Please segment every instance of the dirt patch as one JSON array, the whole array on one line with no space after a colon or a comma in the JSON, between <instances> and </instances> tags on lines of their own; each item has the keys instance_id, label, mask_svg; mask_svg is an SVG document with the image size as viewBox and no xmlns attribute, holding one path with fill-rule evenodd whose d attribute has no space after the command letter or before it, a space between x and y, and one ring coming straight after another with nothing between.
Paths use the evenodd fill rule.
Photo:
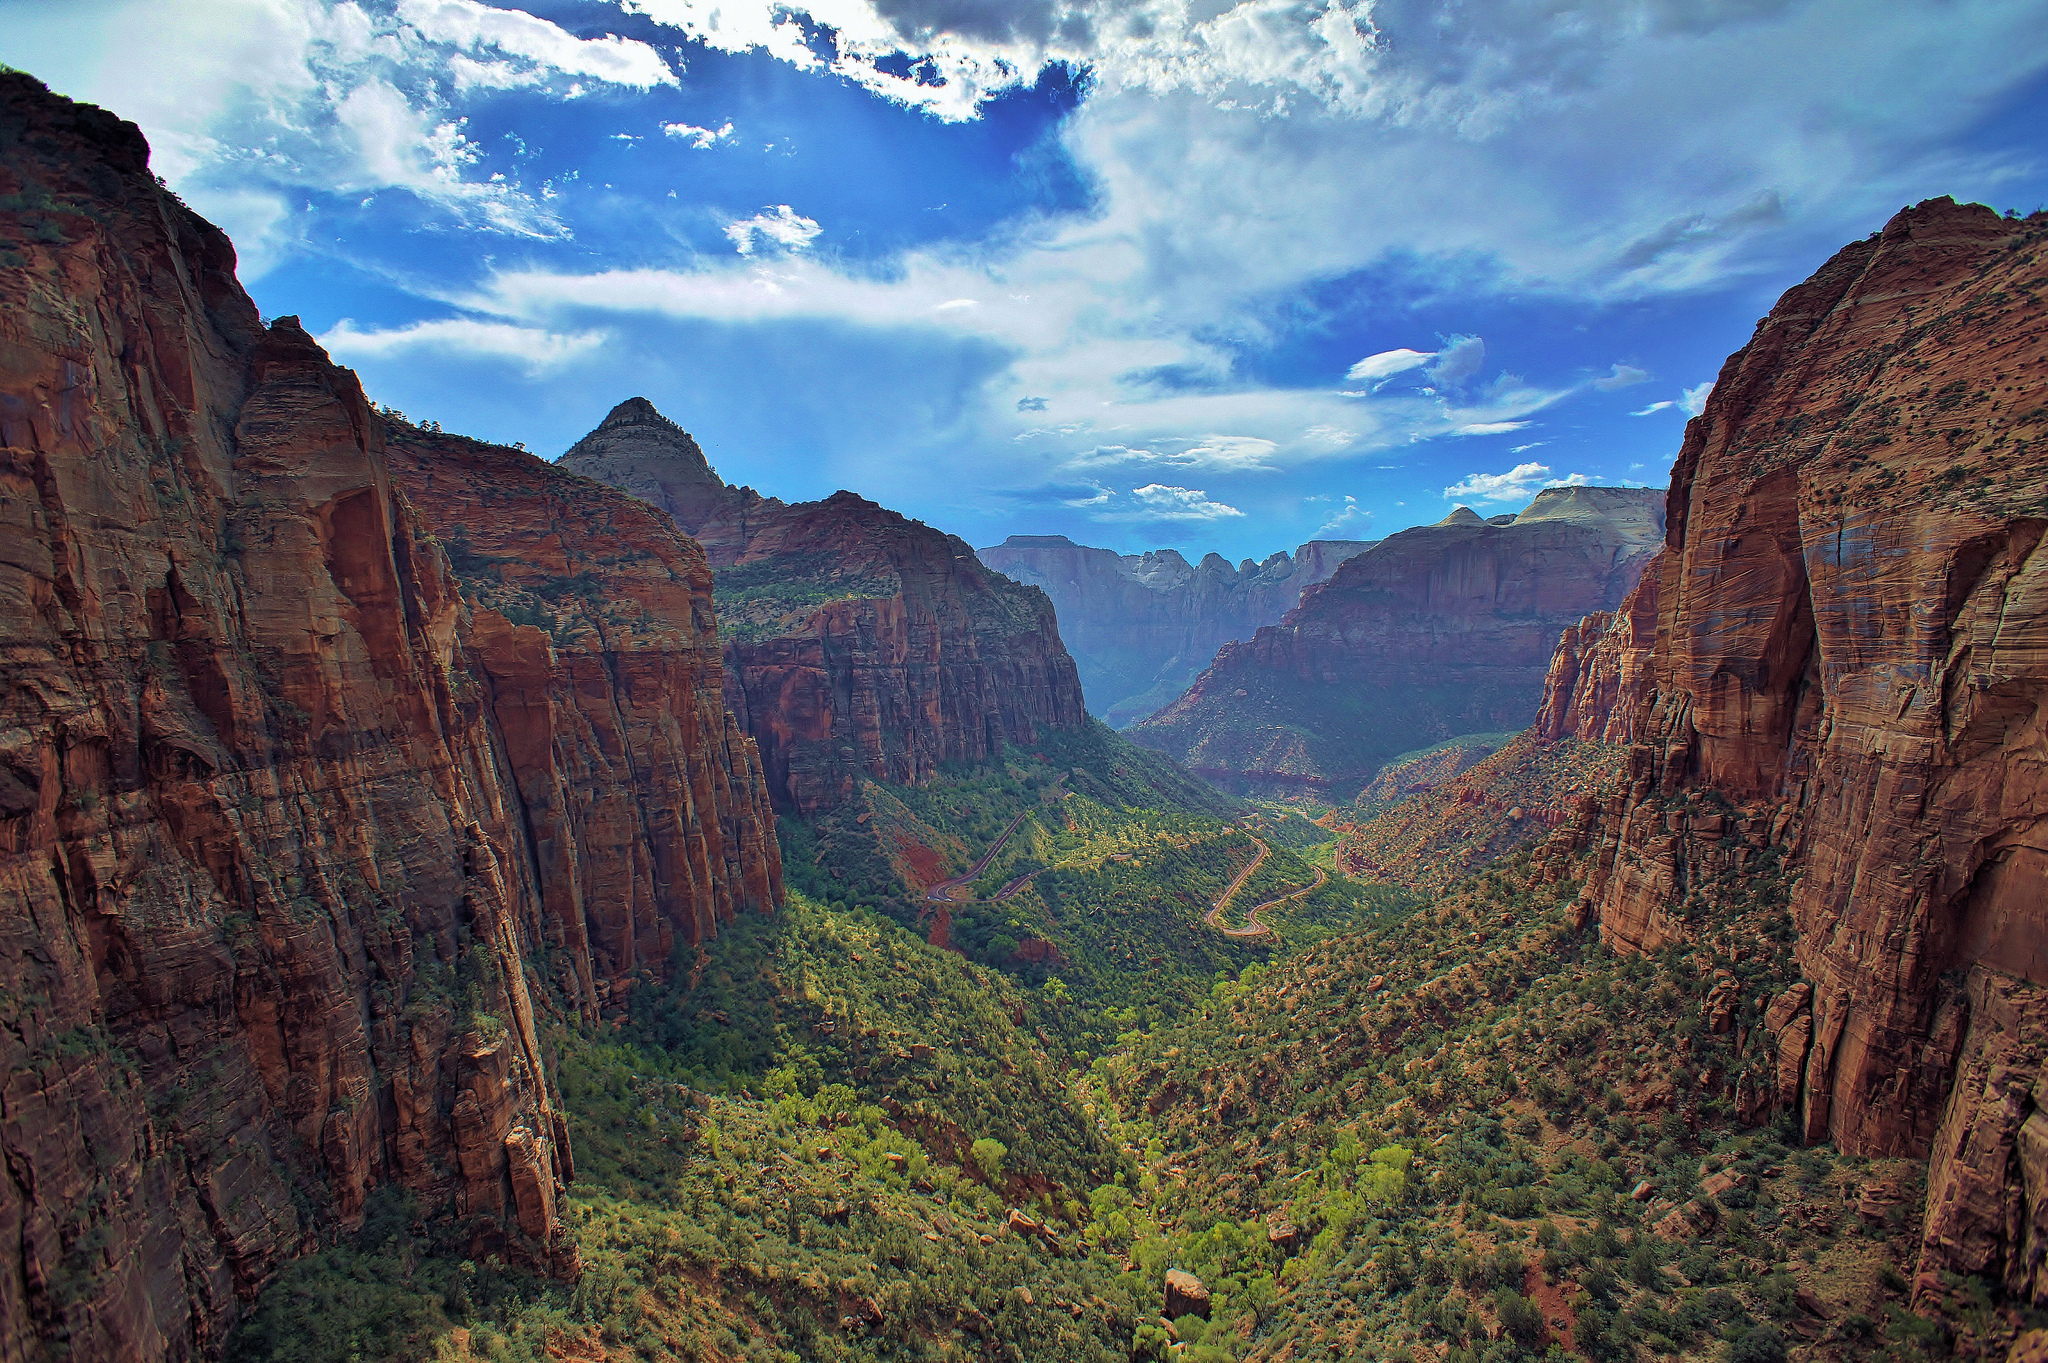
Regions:
<instances>
[{"instance_id":1,"label":"dirt patch","mask_svg":"<svg viewBox=\"0 0 2048 1363\"><path fill-rule=\"evenodd\" d=\"M1565 1281L1550 1285L1540 1267L1529 1265L1525 1272L1524 1294L1533 1300L1541 1311L1547 1331L1559 1341L1567 1354L1577 1354L1579 1350L1574 1337L1576 1325L1575 1315L1568 1304L1568 1298L1578 1290L1576 1284ZM1561 1328L1552 1323L1559 1320L1566 1322Z\"/></svg>"}]
</instances>

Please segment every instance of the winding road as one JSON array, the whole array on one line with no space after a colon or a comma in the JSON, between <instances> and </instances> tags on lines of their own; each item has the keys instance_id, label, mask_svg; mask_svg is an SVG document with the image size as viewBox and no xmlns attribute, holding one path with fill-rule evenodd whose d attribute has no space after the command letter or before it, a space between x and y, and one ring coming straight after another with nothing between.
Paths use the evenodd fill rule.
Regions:
<instances>
[{"instance_id":1,"label":"winding road","mask_svg":"<svg viewBox=\"0 0 2048 1363\"><path fill-rule=\"evenodd\" d=\"M1017 815L968 871L961 875L934 884L927 890L927 899L941 903L960 904L977 902L971 899L956 898L951 891L978 878L994 858L1000 853L1017 830L1034 809L1026 808ZM1033 872L1009 881L991 899L1002 900L1014 896L1037 872ZM1056 795L1067 778L1064 773L1052 783L1051 790Z\"/></svg>"},{"instance_id":2,"label":"winding road","mask_svg":"<svg viewBox=\"0 0 2048 1363\"><path fill-rule=\"evenodd\" d=\"M1260 850L1250 865L1244 868L1218 898L1202 920L1205 925L1215 928L1225 936L1242 938L1270 934L1271 928L1258 920L1261 913L1320 888L1327 880L1327 873L1320 867L1315 868L1316 878L1311 884L1255 906L1247 915L1246 926L1235 928L1223 926L1218 920L1231 899L1271 854L1265 841L1254 836L1253 840Z\"/></svg>"}]
</instances>

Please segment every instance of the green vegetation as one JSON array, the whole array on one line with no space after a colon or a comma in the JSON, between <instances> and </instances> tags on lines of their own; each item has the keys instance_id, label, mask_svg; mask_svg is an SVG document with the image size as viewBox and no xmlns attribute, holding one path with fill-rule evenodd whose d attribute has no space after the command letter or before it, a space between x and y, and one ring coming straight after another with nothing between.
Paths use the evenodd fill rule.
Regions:
<instances>
[{"instance_id":1,"label":"green vegetation","mask_svg":"<svg viewBox=\"0 0 2048 1363\"><path fill-rule=\"evenodd\" d=\"M902 588L894 573L849 570L836 554L804 551L717 570L714 576L713 593L721 635L743 641L774 637L791 630L819 606L840 601L892 597Z\"/></svg>"}]
</instances>

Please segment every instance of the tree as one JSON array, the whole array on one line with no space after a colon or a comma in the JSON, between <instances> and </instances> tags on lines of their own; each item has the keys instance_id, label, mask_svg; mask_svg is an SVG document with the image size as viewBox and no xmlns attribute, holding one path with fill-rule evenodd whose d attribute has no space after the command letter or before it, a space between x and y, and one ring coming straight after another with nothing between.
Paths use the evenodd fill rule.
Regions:
<instances>
[{"instance_id":1,"label":"tree","mask_svg":"<svg viewBox=\"0 0 2048 1363\"><path fill-rule=\"evenodd\" d=\"M1730 1363L1786 1363L1788 1353L1784 1338L1777 1330L1769 1326L1758 1326L1746 1332L1730 1348L1729 1355Z\"/></svg>"},{"instance_id":2,"label":"tree","mask_svg":"<svg viewBox=\"0 0 2048 1363\"><path fill-rule=\"evenodd\" d=\"M996 1139L984 1137L973 1142L970 1151L972 1158L991 1185L1000 1179L1008 1148Z\"/></svg>"}]
</instances>

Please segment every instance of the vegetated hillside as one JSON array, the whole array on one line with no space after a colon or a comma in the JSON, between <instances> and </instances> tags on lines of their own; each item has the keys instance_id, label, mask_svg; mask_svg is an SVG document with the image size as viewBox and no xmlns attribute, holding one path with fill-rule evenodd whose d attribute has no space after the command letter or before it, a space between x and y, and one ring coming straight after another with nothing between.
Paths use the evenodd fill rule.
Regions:
<instances>
[{"instance_id":1,"label":"vegetated hillside","mask_svg":"<svg viewBox=\"0 0 2048 1363\"><path fill-rule=\"evenodd\" d=\"M1216 978L1407 903L1405 895L1336 878L1265 916L1274 934L1231 938L1201 923L1216 898L1257 856L1258 837L1268 840L1269 855L1232 901L1240 911L1315 884L1318 872L1295 849L1323 830L1247 807L1187 777L1161 756L1136 748L1098 723L1086 729L1047 735L1035 752L1011 749L1002 768L964 768L917 788L864 783L857 800L809 823L784 822L789 882L824 900L870 906L924 938L998 970L1040 992L1041 1022L1064 1048L1096 1054L1124 1030L1175 1016L1207 993ZM1008 829L1008 842L983 861Z\"/></svg>"},{"instance_id":2,"label":"vegetated hillside","mask_svg":"<svg viewBox=\"0 0 2048 1363\"><path fill-rule=\"evenodd\" d=\"M423 1358L945 1359L988 1350L1006 1358L1124 1360L1139 1312L1135 1276L1080 1243L1092 1189L1128 1180L1122 1159L1067 1095L1063 1077L1022 1017L1026 996L1013 985L864 911L827 908L795 893L787 907L689 955L685 989L635 990L629 1015L601 1033L559 1031L550 1039L579 1161L562 1217L583 1266L579 1282L554 1283L460 1258L461 1246L424 1232L413 1207L395 1195L376 1203L363 1236L288 1268L228 1349L233 1359L347 1363Z\"/></svg>"},{"instance_id":3,"label":"vegetated hillside","mask_svg":"<svg viewBox=\"0 0 2048 1363\"><path fill-rule=\"evenodd\" d=\"M1077 728L1087 722L1080 682L1046 597L982 566L965 542L843 491L821 502L791 504L722 482L693 439L641 397L622 402L560 461L562 467L620 488L660 508L703 544L715 572L714 592L724 643L727 705L759 745L777 810L809 817L851 800L861 780L917 785L952 763L996 762L1006 744L1031 745L1044 733Z\"/></svg>"},{"instance_id":4,"label":"vegetated hillside","mask_svg":"<svg viewBox=\"0 0 2048 1363\"><path fill-rule=\"evenodd\" d=\"M1002 544L977 550L980 561L1015 580L1044 589L1057 610L1062 638L1075 658L1091 711L1120 729L1175 699L1228 641L1250 638L1259 627L1275 623L1298 603L1303 589L1326 580L1344 560L1371 547L1377 541L1317 540L1302 544L1292 556L1281 550L1256 563L1248 559L1235 566L1213 552L1191 566L1176 549L1155 550L1136 555L1076 545L1063 535L1012 535Z\"/></svg>"},{"instance_id":5,"label":"vegetated hillside","mask_svg":"<svg viewBox=\"0 0 2048 1363\"><path fill-rule=\"evenodd\" d=\"M1633 712L1630 772L1569 835L1594 853L1581 907L1619 949L1654 950L1689 937L1702 886L1767 842L1784 842L1798 879L1790 908L1807 995L1780 1028L1776 1061L1803 1140L1932 1160L1916 1294L1928 1309L1968 1310L1947 1292L1959 1274L2018 1304L2048 1302L2048 1186L2037 1176L2048 1119L2035 1111L2048 1043L2048 870L2042 804L2048 782L2043 703L2048 691L2048 319L2048 216L2003 220L1988 209L1936 199L1904 211L1788 293L1723 370L1676 463L1654 630L1614 620L1589 654L1591 686Z\"/></svg>"},{"instance_id":6,"label":"vegetated hillside","mask_svg":"<svg viewBox=\"0 0 2048 1363\"><path fill-rule=\"evenodd\" d=\"M136 127L0 70L0 629L9 644L0 668L0 1059L10 1076L0 1124L8 1175L0 1181L0 1357L143 1360L209 1357L251 1297L290 1260L362 1221L375 1191L397 1185L462 1250L569 1275L577 1266L555 1210L572 1154L540 1046L551 1010L595 1016L598 985L779 897L755 746L725 720L703 556L669 527L642 523L643 567L589 564L596 595L636 603L660 593L664 621L614 638L609 661L639 679L629 700L586 648L483 610L394 480L382 426L358 387L289 316L266 326L235 279L233 246L158 184ZM516 742L510 709L559 719L553 744ZM548 804L565 787L616 816L599 821ZM631 500L591 486L583 502L635 516ZM600 760L623 743L645 748L637 769Z\"/></svg>"},{"instance_id":7,"label":"vegetated hillside","mask_svg":"<svg viewBox=\"0 0 2048 1363\"><path fill-rule=\"evenodd\" d=\"M1904 1311L1922 1181L1919 1163L1800 1148L1792 1122L1750 1127L1776 1098L1772 1035L1795 976L1787 885L1774 847L1744 875L1723 877L1692 924L1691 943L1653 954L1616 955L1572 919L1577 884L1557 861L1518 852L1401 920L1329 942L1217 994L1202 1016L1139 1037L1095 1065L1088 1094L1142 1174L1110 1242L1130 1252L1158 1303L1168 1268L1194 1272L1209 1295L1209 1318L1174 1323L1189 1359L1424 1358L1515 1360L1558 1350L1603 1361L1659 1357L1856 1359L1938 1357L1942 1331ZM1140 1331L1141 1351L1163 1358L1161 1332Z\"/></svg>"},{"instance_id":8,"label":"vegetated hillside","mask_svg":"<svg viewBox=\"0 0 2048 1363\"><path fill-rule=\"evenodd\" d=\"M1561 634L1589 612L1618 606L1663 538L1663 493L1649 488L1549 488L1507 524L1491 524L1463 507L1436 525L1405 530L1348 560L1277 625L1224 649L1181 699L1129 730L1132 737L1235 791L1347 801L1390 759L1425 742L1524 726L1536 715L1548 666Z\"/></svg>"},{"instance_id":9,"label":"vegetated hillside","mask_svg":"<svg viewBox=\"0 0 2048 1363\"><path fill-rule=\"evenodd\" d=\"M1580 820L1628 766L1628 751L1624 746L1569 738L1546 742L1532 728L1466 768L1456 760L1472 750L1454 747L1386 769L1350 809L1334 811L1325 821L1339 837L1336 863L1355 877L1438 892L1546 830ZM1390 799L1373 798L1391 785ZM1405 781L1407 775L1422 775L1423 781Z\"/></svg>"}]
</instances>

